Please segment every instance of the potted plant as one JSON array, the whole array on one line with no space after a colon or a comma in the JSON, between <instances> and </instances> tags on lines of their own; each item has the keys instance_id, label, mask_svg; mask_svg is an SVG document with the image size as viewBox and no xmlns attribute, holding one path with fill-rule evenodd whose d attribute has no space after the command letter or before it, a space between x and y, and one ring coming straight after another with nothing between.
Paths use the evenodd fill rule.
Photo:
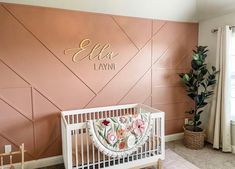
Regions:
<instances>
[{"instance_id":1,"label":"potted plant","mask_svg":"<svg viewBox=\"0 0 235 169\"><path fill-rule=\"evenodd\" d=\"M208 104L206 101L209 97L213 95L213 89L211 88L216 82L216 76L217 72L218 72L214 66L213 65L210 71L209 71L205 62L207 55L208 49L207 51L207 46L197 46L195 50L193 50L192 60L191 63L191 67L192 67L190 71L186 73L180 73L179 75L186 87L186 91L187 91L189 97L193 100L194 104L194 106L189 111L185 112L188 113L192 116L191 117L188 124L184 127L184 145L189 148L194 149L199 149L203 148L204 144L205 131L200 127L202 122L200 120L200 116L203 111L203 108Z\"/></svg>"}]
</instances>

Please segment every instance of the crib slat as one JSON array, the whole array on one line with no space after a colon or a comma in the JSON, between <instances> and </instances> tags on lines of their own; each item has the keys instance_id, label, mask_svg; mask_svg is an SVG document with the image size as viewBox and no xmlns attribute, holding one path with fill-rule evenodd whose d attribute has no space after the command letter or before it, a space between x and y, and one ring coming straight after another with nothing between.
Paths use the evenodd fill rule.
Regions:
<instances>
[{"instance_id":1,"label":"crib slat","mask_svg":"<svg viewBox=\"0 0 235 169\"><path fill-rule=\"evenodd\" d=\"M78 167L78 137L77 139L78 136L76 131L75 136L75 157L76 167Z\"/></svg>"},{"instance_id":2,"label":"crib slat","mask_svg":"<svg viewBox=\"0 0 235 169\"><path fill-rule=\"evenodd\" d=\"M157 134L156 132L157 138L157 156L159 153L159 127L158 129L159 125L159 118L156 119L157 125L156 123L156 128Z\"/></svg>"},{"instance_id":3,"label":"crib slat","mask_svg":"<svg viewBox=\"0 0 235 169\"><path fill-rule=\"evenodd\" d=\"M68 124L70 124L70 114L68 117Z\"/></svg>"},{"instance_id":4,"label":"crib slat","mask_svg":"<svg viewBox=\"0 0 235 169\"><path fill-rule=\"evenodd\" d=\"M98 151L98 168L100 168L100 153L101 153L98 149L97 153ZM98 119L102 118L101 117L101 115L99 111L98 113Z\"/></svg>"},{"instance_id":5,"label":"crib slat","mask_svg":"<svg viewBox=\"0 0 235 169\"><path fill-rule=\"evenodd\" d=\"M105 161L106 157L105 159L105 155L106 154L102 153L103 157L103 168L105 168ZM102 111L101 116L102 119L106 117L104 117L104 111L103 113Z\"/></svg>"},{"instance_id":6,"label":"crib slat","mask_svg":"<svg viewBox=\"0 0 235 169\"><path fill-rule=\"evenodd\" d=\"M84 153L83 144L83 129L84 128L80 129L81 133L81 150L82 154L81 152L82 160L81 158L82 162L82 169L84 165L84 155L83 151Z\"/></svg>"},{"instance_id":7,"label":"crib slat","mask_svg":"<svg viewBox=\"0 0 235 169\"><path fill-rule=\"evenodd\" d=\"M93 164L93 168L95 168L95 160L96 162L95 157L95 148L93 143L92 145L92 154Z\"/></svg>"},{"instance_id":8,"label":"crib slat","mask_svg":"<svg viewBox=\"0 0 235 169\"><path fill-rule=\"evenodd\" d=\"M105 118L110 117L108 118L112 117L110 118L114 117L112 115L112 110L108 110L110 111L106 111L105 114ZM111 164L111 159L109 155L108 157L108 166L112 165Z\"/></svg>"},{"instance_id":9,"label":"crib slat","mask_svg":"<svg viewBox=\"0 0 235 169\"><path fill-rule=\"evenodd\" d=\"M89 139L88 135L89 137L87 126L85 130L86 140L86 142L87 146L86 144L87 150L87 164L89 167L89 140L87 139ZM83 120L87 121L88 117L87 119L88 114L85 114L85 119Z\"/></svg>"},{"instance_id":10,"label":"crib slat","mask_svg":"<svg viewBox=\"0 0 235 169\"><path fill-rule=\"evenodd\" d=\"M151 153L152 147L152 138L154 137L151 137L152 133L151 135L152 131L151 132L149 136L148 141L148 152ZM152 129L150 130L153 130L154 129ZM152 120L151 118L150 120ZM150 113L150 112L149 111L149 113Z\"/></svg>"},{"instance_id":11,"label":"crib slat","mask_svg":"<svg viewBox=\"0 0 235 169\"><path fill-rule=\"evenodd\" d=\"M155 153L156 142L155 129L155 121L157 120L153 119L153 126L151 134L153 139L153 144L152 153Z\"/></svg>"}]
</instances>

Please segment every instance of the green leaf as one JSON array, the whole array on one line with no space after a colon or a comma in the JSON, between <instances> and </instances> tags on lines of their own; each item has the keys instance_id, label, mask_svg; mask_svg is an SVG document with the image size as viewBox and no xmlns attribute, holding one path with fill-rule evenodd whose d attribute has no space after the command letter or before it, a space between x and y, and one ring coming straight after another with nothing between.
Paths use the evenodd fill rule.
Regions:
<instances>
[{"instance_id":1,"label":"green leaf","mask_svg":"<svg viewBox=\"0 0 235 169\"><path fill-rule=\"evenodd\" d=\"M216 80L208 80L208 82L207 86L211 86L215 84L216 82Z\"/></svg>"},{"instance_id":2,"label":"green leaf","mask_svg":"<svg viewBox=\"0 0 235 169\"><path fill-rule=\"evenodd\" d=\"M201 72L202 76L205 76L207 74L208 70L204 68L200 70L202 71Z\"/></svg>"},{"instance_id":3,"label":"green leaf","mask_svg":"<svg viewBox=\"0 0 235 169\"><path fill-rule=\"evenodd\" d=\"M194 124L193 120L189 119L188 124L189 125L193 125Z\"/></svg>"},{"instance_id":4,"label":"green leaf","mask_svg":"<svg viewBox=\"0 0 235 169\"><path fill-rule=\"evenodd\" d=\"M104 138L103 134L99 131L98 130L98 134L103 138Z\"/></svg>"},{"instance_id":5,"label":"green leaf","mask_svg":"<svg viewBox=\"0 0 235 169\"><path fill-rule=\"evenodd\" d=\"M199 121L200 119L200 114L196 114L194 117L195 122L196 121Z\"/></svg>"},{"instance_id":6,"label":"green leaf","mask_svg":"<svg viewBox=\"0 0 235 169\"><path fill-rule=\"evenodd\" d=\"M185 73L180 73L178 74L180 78L184 78L183 77Z\"/></svg>"},{"instance_id":7,"label":"green leaf","mask_svg":"<svg viewBox=\"0 0 235 169\"><path fill-rule=\"evenodd\" d=\"M117 140L113 145L113 147L117 147L116 146L119 142L121 140Z\"/></svg>"},{"instance_id":8,"label":"green leaf","mask_svg":"<svg viewBox=\"0 0 235 169\"><path fill-rule=\"evenodd\" d=\"M204 111L202 110L201 110L197 113L200 114Z\"/></svg>"},{"instance_id":9,"label":"green leaf","mask_svg":"<svg viewBox=\"0 0 235 169\"><path fill-rule=\"evenodd\" d=\"M202 66L203 62L202 60L197 60L196 63L198 66L198 67Z\"/></svg>"},{"instance_id":10,"label":"green leaf","mask_svg":"<svg viewBox=\"0 0 235 169\"><path fill-rule=\"evenodd\" d=\"M185 113L190 114L194 114L195 111L193 109L191 110L185 112Z\"/></svg>"},{"instance_id":11,"label":"green leaf","mask_svg":"<svg viewBox=\"0 0 235 169\"><path fill-rule=\"evenodd\" d=\"M204 92L200 92L202 93L200 94L196 96L195 95L196 104L199 106L200 105L204 102L205 98L205 93Z\"/></svg>"},{"instance_id":12,"label":"green leaf","mask_svg":"<svg viewBox=\"0 0 235 169\"><path fill-rule=\"evenodd\" d=\"M207 85L203 82L201 82L200 85L204 87L205 91L207 89Z\"/></svg>"},{"instance_id":13,"label":"green leaf","mask_svg":"<svg viewBox=\"0 0 235 169\"><path fill-rule=\"evenodd\" d=\"M200 105L198 108L201 108L207 105L209 103L206 102L204 102L201 104Z\"/></svg>"},{"instance_id":14,"label":"green leaf","mask_svg":"<svg viewBox=\"0 0 235 169\"><path fill-rule=\"evenodd\" d=\"M207 99L208 98L215 93L213 92L215 91L208 91L206 94Z\"/></svg>"},{"instance_id":15,"label":"green leaf","mask_svg":"<svg viewBox=\"0 0 235 169\"><path fill-rule=\"evenodd\" d=\"M186 83L187 82L191 79L190 78L188 74L184 74L183 79Z\"/></svg>"},{"instance_id":16,"label":"green leaf","mask_svg":"<svg viewBox=\"0 0 235 169\"><path fill-rule=\"evenodd\" d=\"M214 66L212 66L213 73L214 72L216 71L216 67Z\"/></svg>"},{"instance_id":17,"label":"green leaf","mask_svg":"<svg viewBox=\"0 0 235 169\"><path fill-rule=\"evenodd\" d=\"M199 55L196 53L193 54L193 59L195 60L199 60Z\"/></svg>"},{"instance_id":18,"label":"green leaf","mask_svg":"<svg viewBox=\"0 0 235 169\"><path fill-rule=\"evenodd\" d=\"M114 118L110 118L114 123L118 123Z\"/></svg>"},{"instance_id":19,"label":"green leaf","mask_svg":"<svg viewBox=\"0 0 235 169\"><path fill-rule=\"evenodd\" d=\"M193 93L189 93L188 95L193 101L196 96L194 93Z\"/></svg>"},{"instance_id":20,"label":"green leaf","mask_svg":"<svg viewBox=\"0 0 235 169\"><path fill-rule=\"evenodd\" d=\"M195 124L198 126L202 124L202 123L203 122L199 121Z\"/></svg>"},{"instance_id":21,"label":"green leaf","mask_svg":"<svg viewBox=\"0 0 235 169\"><path fill-rule=\"evenodd\" d=\"M102 127L101 126L97 124L96 126L100 129L98 130L102 130Z\"/></svg>"},{"instance_id":22,"label":"green leaf","mask_svg":"<svg viewBox=\"0 0 235 169\"><path fill-rule=\"evenodd\" d=\"M199 68L199 67L196 61L194 60L192 60L191 65L194 70L198 70Z\"/></svg>"}]
</instances>

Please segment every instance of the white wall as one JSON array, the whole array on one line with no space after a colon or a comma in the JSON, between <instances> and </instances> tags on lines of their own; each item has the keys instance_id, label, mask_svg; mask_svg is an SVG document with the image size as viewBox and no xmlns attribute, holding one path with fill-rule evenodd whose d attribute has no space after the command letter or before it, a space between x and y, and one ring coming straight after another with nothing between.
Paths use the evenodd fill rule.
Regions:
<instances>
[{"instance_id":1,"label":"white wall","mask_svg":"<svg viewBox=\"0 0 235 169\"><path fill-rule=\"evenodd\" d=\"M235 13L231 13L229 14L214 18L205 20L199 22L199 45L205 45L209 47L208 59L208 63L213 65L215 64L216 46L217 37L216 39L216 33L211 33L211 30L218 27L226 25L235 25ZM208 124L209 115L208 113L204 113L202 119L204 124ZM235 146L235 134L233 134L233 145ZM235 132L235 122L232 126L233 133Z\"/></svg>"},{"instance_id":2,"label":"white wall","mask_svg":"<svg viewBox=\"0 0 235 169\"><path fill-rule=\"evenodd\" d=\"M42 6L52 7L66 9L85 11L92 12L111 14L117 15L130 16L145 18L149 18L169 20L178 21L184 21L197 22L197 5L196 0L0 0L1 2L24 4Z\"/></svg>"},{"instance_id":3,"label":"white wall","mask_svg":"<svg viewBox=\"0 0 235 169\"><path fill-rule=\"evenodd\" d=\"M199 44L201 45L205 45L209 46L210 52L209 50L209 55L208 60L209 58L210 63L215 63L215 59L214 58L216 51L216 33L211 33L211 30L227 24L228 25L235 25L235 13L232 13L218 17L202 21L199 22Z\"/></svg>"}]
</instances>

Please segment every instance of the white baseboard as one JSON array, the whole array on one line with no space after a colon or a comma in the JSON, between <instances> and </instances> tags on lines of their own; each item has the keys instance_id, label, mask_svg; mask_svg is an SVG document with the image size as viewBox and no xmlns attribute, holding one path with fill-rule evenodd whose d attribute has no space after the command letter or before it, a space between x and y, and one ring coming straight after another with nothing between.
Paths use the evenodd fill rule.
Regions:
<instances>
[{"instance_id":1,"label":"white baseboard","mask_svg":"<svg viewBox=\"0 0 235 169\"><path fill-rule=\"evenodd\" d=\"M49 166L55 165L63 163L63 159L62 155L58 155L60 156L56 156L45 158L40 159L36 160L29 161L25 162L25 166L24 164L25 169L33 169ZM173 134L165 136L165 142L173 141L175 140L179 140L183 138L183 133L175 133L177 134ZM22 164L18 163L16 165L15 163L15 168L18 169L20 169L21 165ZM234 153L235 151L235 145L234 147ZM10 166L5 166L6 168Z\"/></svg>"},{"instance_id":2,"label":"white baseboard","mask_svg":"<svg viewBox=\"0 0 235 169\"><path fill-rule=\"evenodd\" d=\"M45 158L40 159L36 160L28 161L24 163L24 169L33 169L49 166L60 164L64 163L63 162L63 158L62 155L58 155L60 156L56 156ZM21 169L21 163L16 163L18 164L14 164L15 169ZM7 165L5 166L4 167L4 168L8 168L11 166Z\"/></svg>"},{"instance_id":3,"label":"white baseboard","mask_svg":"<svg viewBox=\"0 0 235 169\"><path fill-rule=\"evenodd\" d=\"M232 147L232 153L235 154L235 146L233 144Z\"/></svg>"},{"instance_id":4,"label":"white baseboard","mask_svg":"<svg viewBox=\"0 0 235 169\"><path fill-rule=\"evenodd\" d=\"M166 135L165 138L165 142L171 142L169 141L179 140L183 139L184 135L184 133L175 133L177 134Z\"/></svg>"}]
</instances>

